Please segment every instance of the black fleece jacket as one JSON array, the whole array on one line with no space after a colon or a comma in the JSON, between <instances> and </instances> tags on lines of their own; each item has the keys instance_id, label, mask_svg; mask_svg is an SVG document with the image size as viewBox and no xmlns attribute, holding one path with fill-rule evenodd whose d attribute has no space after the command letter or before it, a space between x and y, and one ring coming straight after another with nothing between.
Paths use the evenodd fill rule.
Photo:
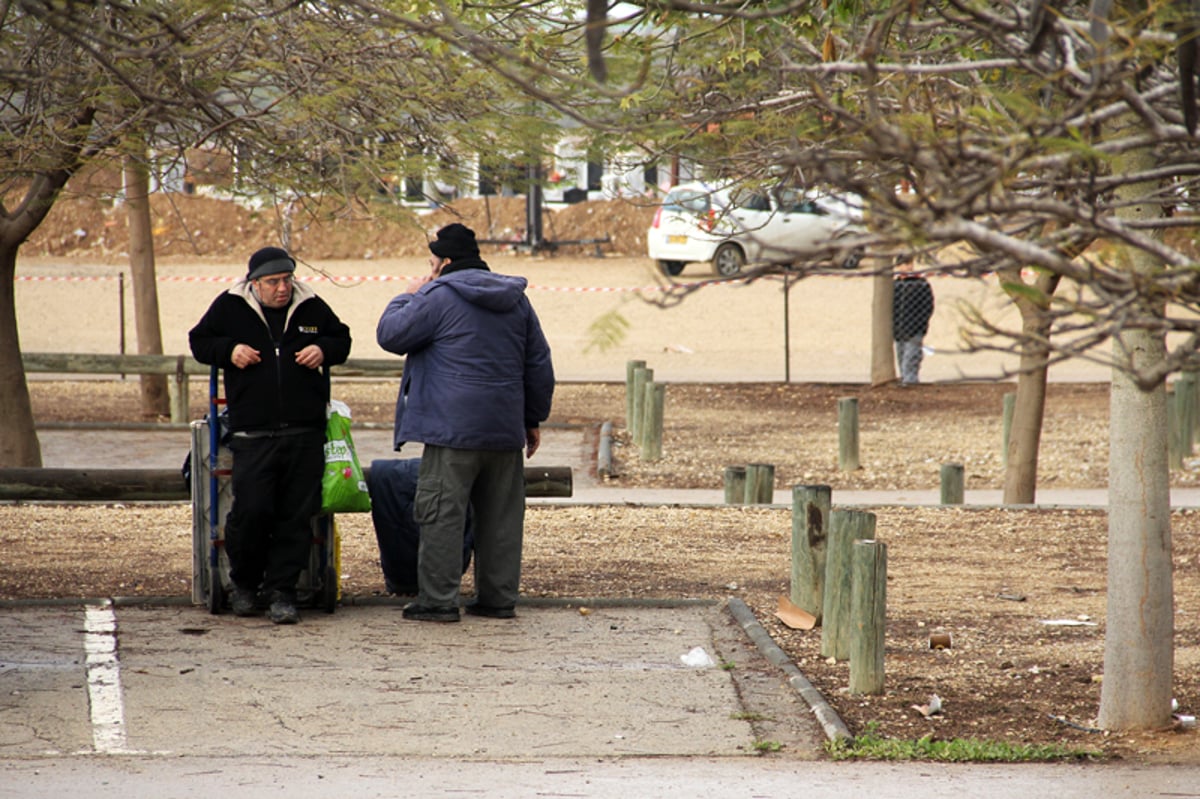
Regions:
<instances>
[{"instance_id":1,"label":"black fleece jacket","mask_svg":"<svg viewBox=\"0 0 1200 799\"><path fill-rule=\"evenodd\" d=\"M324 367L344 363L350 353L351 341L349 329L323 301L306 284L295 283L283 334L279 342L273 340L262 309L249 284L243 281L217 297L189 335L191 351L199 362L222 367L231 430L237 431L281 429L287 427L324 428L329 389L327 377L321 369L312 369L296 364L296 353L311 344L317 344L324 354ZM244 369L232 366L232 351L240 342L260 351L262 362Z\"/></svg>"}]
</instances>

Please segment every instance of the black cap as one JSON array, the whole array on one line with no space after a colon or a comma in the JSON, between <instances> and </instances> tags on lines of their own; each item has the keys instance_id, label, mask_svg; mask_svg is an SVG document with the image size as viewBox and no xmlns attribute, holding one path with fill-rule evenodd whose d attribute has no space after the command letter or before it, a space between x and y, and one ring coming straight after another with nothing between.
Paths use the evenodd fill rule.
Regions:
<instances>
[{"instance_id":1,"label":"black cap","mask_svg":"<svg viewBox=\"0 0 1200 799\"><path fill-rule=\"evenodd\" d=\"M286 250L276 247L265 247L254 253L249 260L249 267L246 280L253 280L263 276L268 275L294 272L296 267L295 261L291 257Z\"/></svg>"},{"instance_id":2,"label":"black cap","mask_svg":"<svg viewBox=\"0 0 1200 799\"><path fill-rule=\"evenodd\" d=\"M459 223L450 223L436 232L437 239L429 243L429 249L436 256L453 260L468 257L477 257L480 253L475 234L471 229Z\"/></svg>"}]
</instances>

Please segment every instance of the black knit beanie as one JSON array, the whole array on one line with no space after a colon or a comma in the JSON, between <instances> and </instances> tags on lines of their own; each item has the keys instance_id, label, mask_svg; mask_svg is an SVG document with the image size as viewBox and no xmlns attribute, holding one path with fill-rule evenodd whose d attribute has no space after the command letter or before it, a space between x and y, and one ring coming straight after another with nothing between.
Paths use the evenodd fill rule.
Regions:
<instances>
[{"instance_id":1,"label":"black knit beanie","mask_svg":"<svg viewBox=\"0 0 1200 799\"><path fill-rule=\"evenodd\" d=\"M475 234L471 229L459 223L452 223L437 230L437 238L428 245L431 252L438 257L454 260L467 257L478 257L480 253Z\"/></svg>"},{"instance_id":2,"label":"black knit beanie","mask_svg":"<svg viewBox=\"0 0 1200 799\"><path fill-rule=\"evenodd\" d=\"M265 247L254 253L249 260L249 267L246 280L254 280L263 276L268 275L294 272L296 267L295 261L291 257L286 250L276 247Z\"/></svg>"}]
</instances>

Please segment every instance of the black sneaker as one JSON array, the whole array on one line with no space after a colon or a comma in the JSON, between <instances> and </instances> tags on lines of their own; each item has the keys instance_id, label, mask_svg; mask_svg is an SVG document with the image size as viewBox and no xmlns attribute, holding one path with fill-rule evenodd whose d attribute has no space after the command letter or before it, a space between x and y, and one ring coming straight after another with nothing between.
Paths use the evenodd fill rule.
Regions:
<instances>
[{"instance_id":1,"label":"black sneaker","mask_svg":"<svg viewBox=\"0 0 1200 799\"><path fill-rule=\"evenodd\" d=\"M248 589L240 587L235 587L232 592L230 599L232 612L237 616L242 617L254 616L259 612L256 606L257 594L253 589Z\"/></svg>"},{"instance_id":2,"label":"black sneaker","mask_svg":"<svg viewBox=\"0 0 1200 799\"><path fill-rule=\"evenodd\" d=\"M268 617L274 624L295 624L299 622L300 618L293 598L278 593L273 596L268 612Z\"/></svg>"},{"instance_id":3,"label":"black sneaker","mask_svg":"<svg viewBox=\"0 0 1200 799\"><path fill-rule=\"evenodd\" d=\"M515 618L516 614L513 606L493 606L476 603L466 605L465 610L468 615L499 619L508 619Z\"/></svg>"},{"instance_id":4,"label":"black sneaker","mask_svg":"<svg viewBox=\"0 0 1200 799\"><path fill-rule=\"evenodd\" d=\"M405 606L403 610L403 618L411 620L441 622L460 622L460 616L457 607L429 607L412 603Z\"/></svg>"}]
</instances>

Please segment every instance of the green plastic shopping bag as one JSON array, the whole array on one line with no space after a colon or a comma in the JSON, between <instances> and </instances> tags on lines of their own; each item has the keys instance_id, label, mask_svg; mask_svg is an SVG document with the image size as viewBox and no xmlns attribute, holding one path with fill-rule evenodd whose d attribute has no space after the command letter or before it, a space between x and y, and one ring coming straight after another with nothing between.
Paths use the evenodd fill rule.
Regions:
<instances>
[{"instance_id":1,"label":"green plastic shopping bag","mask_svg":"<svg viewBox=\"0 0 1200 799\"><path fill-rule=\"evenodd\" d=\"M351 411L345 403L337 400L331 400L327 409L326 441L324 445L325 465L322 486L322 513L370 512L371 504L368 489L354 446L351 434Z\"/></svg>"}]
</instances>

